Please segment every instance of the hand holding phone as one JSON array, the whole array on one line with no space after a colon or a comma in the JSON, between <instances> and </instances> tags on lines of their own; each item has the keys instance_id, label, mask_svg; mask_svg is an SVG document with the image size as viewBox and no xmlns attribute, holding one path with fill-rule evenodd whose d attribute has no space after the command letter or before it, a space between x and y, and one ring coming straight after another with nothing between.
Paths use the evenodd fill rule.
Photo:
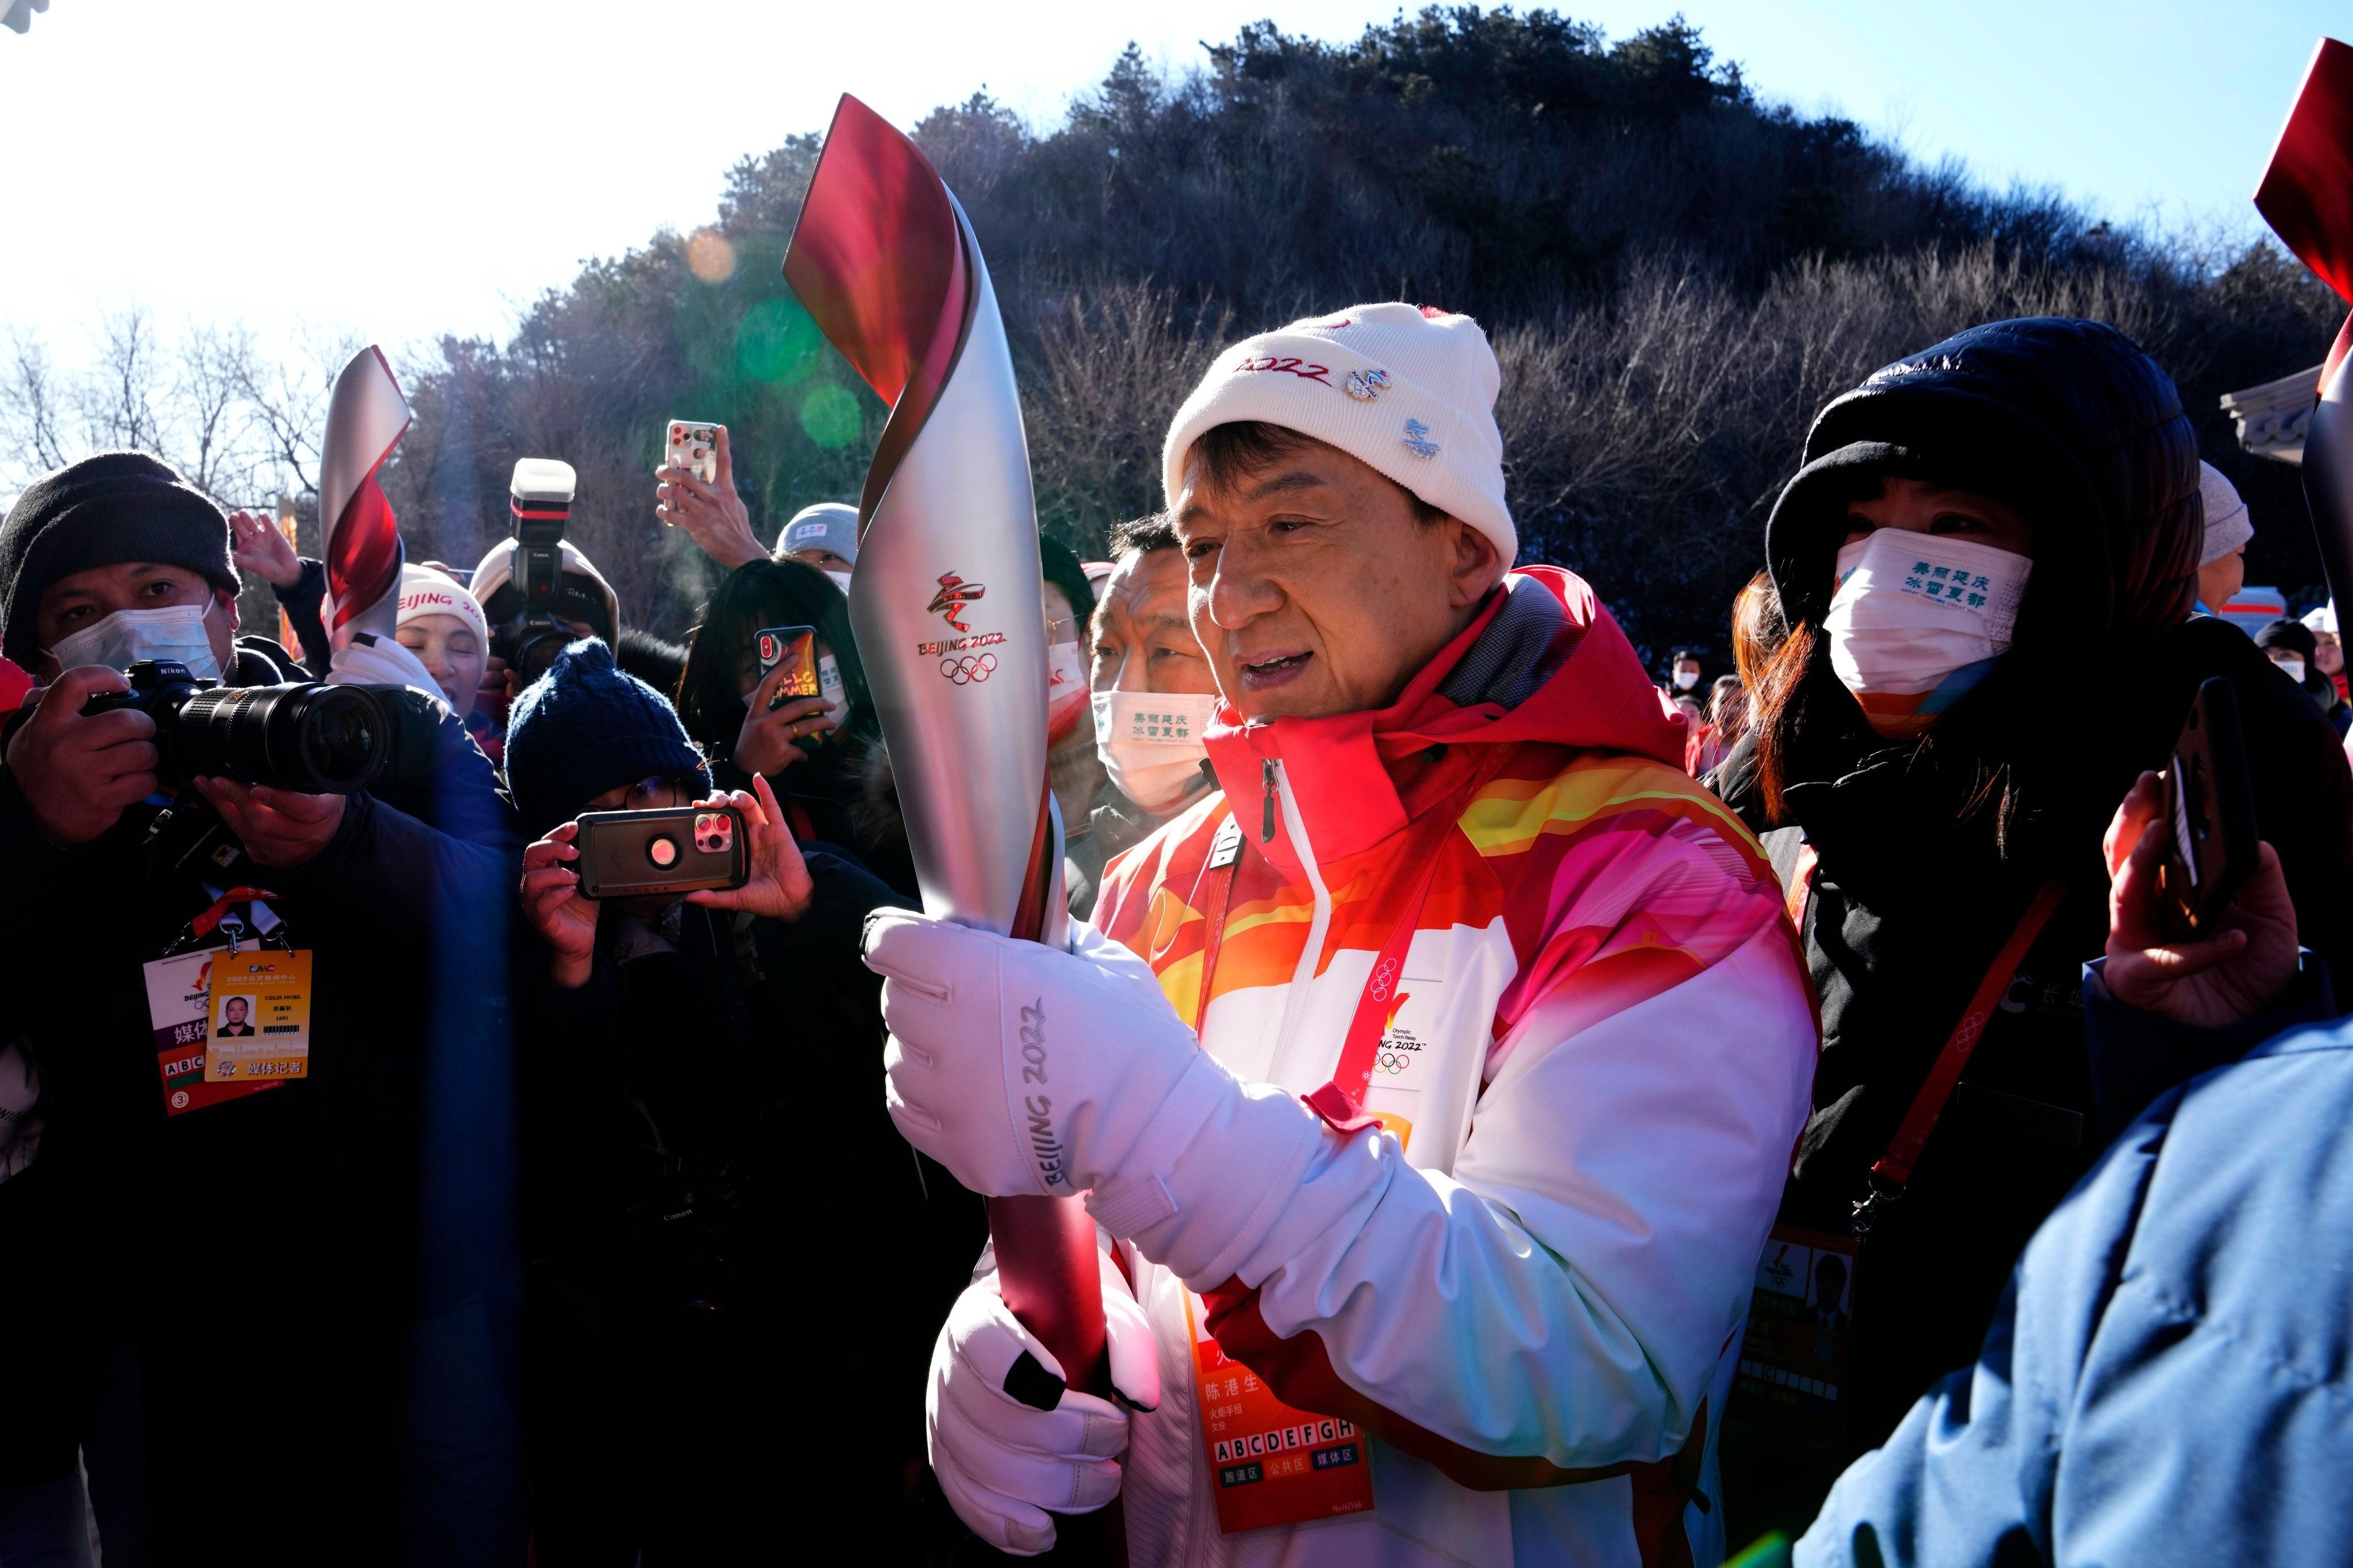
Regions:
<instances>
[{"instance_id":1,"label":"hand holding phone","mask_svg":"<svg viewBox=\"0 0 2353 1568\"><path fill-rule=\"evenodd\" d=\"M765 684L771 674L781 668L787 672L773 686L766 710L774 711L794 700L820 696L821 689L813 626L766 627L755 633L754 648L759 679Z\"/></svg>"},{"instance_id":2,"label":"hand holding phone","mask_svg":"<svg viewBox=\"0 0 2353 1568\"><path fill-rule=\"evenodd\" d=\"M672 419L668 425L665 449L665 466L690 473L708 486L717 482L719 441L725 427L718 425Z\"/></svg>"},{"instance_id":3,"label":"hand holding phone","mask_svg":"<svg viewBox=\"0 0 2353 1568\"><path fill-rule=\"evenodd\" d=\"M2231 832L2213 820L2221 805L2198 795L2214 777L2211 710L2201 715L2189 750L2204 753L2205 766L2193 771L2179 754L2168 768L2193 786L2182 789L2153 771L2142 773L2117 808L2103 843L2109 882L2109 929L2101 976L2110 994L2126 1005L2197 1027L2218 1028L2253 1018L2274 1004L2296 978L2299 958L2295 913L2275 851L2260 840L2237 873L2225 868ZM2200 899L2203 934L2186 938L2180 900ZM2209 851L2193 885L2186 862L2203 849ZM2208 821L2203 831L2187 825Z\"/></svg>"},{"instance_id":4,"label":"hand holding phone","mask_svg":"<svg viewBox=\"0 0 2353 1568\"><path fill-rule=\"evenodd\" d=\"M2175 936L2191 938L2214 934L2238 889L2254 868L2258 842L2254 811L2234 688L2219 677L2205 681L2196 694L2165 773L2168 836L2158 876L2168 928Z\"/></svg>"},{"instance_id":5,"label":"hand holding phone","mask_svg":"<svg viewBox=\"0 0 2353 1568\"><path fill-rule=\"evenodd\" d=\"M575 840L580 896L590 900L742 888L749 874L748 838L742 812L723 800L690 806L586 814L577 819Z\"/></svg>"}]
</instances>

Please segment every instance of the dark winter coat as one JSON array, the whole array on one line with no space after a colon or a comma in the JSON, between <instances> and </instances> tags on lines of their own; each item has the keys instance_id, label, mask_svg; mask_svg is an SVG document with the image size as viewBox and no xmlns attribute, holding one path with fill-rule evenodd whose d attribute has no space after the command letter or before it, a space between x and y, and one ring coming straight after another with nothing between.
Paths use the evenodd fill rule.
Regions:
<instances>
[{"instance_id":1,"label":"dark winter coat","mask_svg":"<svg viewBox=\"0 0 2353 1568\"><path fill-rule=\"evenodd\" d=\"M156 869L142 847L156 806L136 805L95 842L63 848L42 835L14 777L0 768L0 942L13 992L6 1037L25 1040L43 1072L47 1130L26 1194L62 1206L48 1233L68 1250L47 1259L12 1252L0 1304L0 1340L28 1346L17 1329L26 1313L61 1313L69 1327L134 1305L184 1336L223 1323L266 1331L269 1353L297 1352L378 1332L495 1285L508 1264L497 1186L511 1143L505 1093L504 912L512 897L519 844L483 757L445 710L428 779L352 796L334 838L310 864L292 871L205 863L204 873ZM310 1077L261 1093L168 1117L142 971L211 900L204 881L266 887L296 946L313 952ZM302 678L274 643L240 641L236 682L248 686Z\"/></svg>"},{"instance_id":2,"label":"dark winter coat","mask_svg":"<svg viewBox=\"0 0 2353 1568\"><path fill-rule=\"evenodd\" d=\"M1877 1444L1930 1383L1972 1357L2019 1248L2100 1152L2083 1037L2080 966L2104 950L2106 902L2100 839L2114 807L2141 770L2162 767L2199 682L2211 675L2231 679L2245 710L2262 829L2280 851L2311 945L2338 963L2353 938L2353 780L2326 723L2235 627L2188 616L2201 519L2195 442L2168 377L2119 333L2097 323L2038 319L1981 326L1883 370L1824 410L1768 529L1768 552L1788 620L1820 625L1847 501L1873 473L1906 473L2010 500L2035 526L2035 568L2010 654L1918 745L1881 741L1818 655L1785 769L1786 826L1804 837L1819 861L1801 930L1824 1025L1813 1111L1798 1150L1783 1218L1815 1226L1842 1225L1988 967L2048 877L2071 889L1990 1019L1903 1199L1877 1218L1855 1276L1855 1329L1841 1408L1854 1449ZM2140 679L2095 707L2057 672L2068 643L2112 647ZM1723 775L1756 787L1745 762Z\"/></svg>"}]
</instances>

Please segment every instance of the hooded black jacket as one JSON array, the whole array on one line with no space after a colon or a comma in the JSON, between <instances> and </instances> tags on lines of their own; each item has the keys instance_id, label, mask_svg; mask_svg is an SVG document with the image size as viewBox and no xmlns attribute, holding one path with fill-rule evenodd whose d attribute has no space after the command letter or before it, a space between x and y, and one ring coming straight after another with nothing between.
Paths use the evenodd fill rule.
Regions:
<instances>
[{"instance_id":1,"label":"hooded black jacket","mask_svg":"<svg viewBox=\"0 0 2353 1568\"><path fill-rule=\"evenodd\" d=\"M1840 1405L1852 1447L1875 1446L1932 1381L1972 1360L2019 1249L2100 1152L2082 1030L2081 964L2104 951L2106 921L2101 837L2115 806L2141 770L2162 767L2199 682L2227 678L2242 699L2262 831L2280 853L2309 946L2341 963L2353 963L2353 779L2326 722L2236 627L2189 614L2201 521L2196 444L2169 378L2122 334L2099 323L2042 319L1983 325L1885 368L1823 410L1768 527L1768 554L1788 622L1820 624L1848 503L1886 474L1913 476L2009 500L2034 526L2035 567L2010 654L1919 744L1880 740L1834 676L1820 644L1782 731L1783 816L1813 847L1819 865L1801 929L1824 1029L1811 1113L1782 1211L1790 1223L1841 1227L1969 998L2045 879L2062 877L2070 889L1987 1026L1903 1198L1876 1221L1854 1279L1854 1336ZM2139 680L2092 700L2063 674L2068 647L2111 648ZM1752 736L1724 773L1752 820L1760 813Z\"/></svg>"}]
</instances>

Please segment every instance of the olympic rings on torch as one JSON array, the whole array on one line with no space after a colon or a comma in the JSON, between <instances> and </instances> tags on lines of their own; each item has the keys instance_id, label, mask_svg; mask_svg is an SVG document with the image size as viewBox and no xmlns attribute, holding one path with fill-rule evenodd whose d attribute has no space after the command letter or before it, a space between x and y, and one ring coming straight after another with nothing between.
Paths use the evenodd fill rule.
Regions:
<instances>
[{"instance_id":1,"label":"olympic rings on torch","mask_svg":"<svg viewBox=\"0 0 2353 1568\"><path fill-rule=\"evenodd\" d=\"M1405 1053L1383 1051L1377 1056L1375 1065L1377 1071L1393 1076L1401 1074L1410 1063L1411 1058Z\"/></svg>"},{"instance_id":2,"label":"olympic rings on torch","mask_svg":"<svg viewBox=\"0 0 2353 1568\"><path fill-rule=\"evenodd\" d=\"M955 685L984 682L997 667L996 657L988 652L976 656L944 658L940 666L941 674Z\"/></svg>"}]
</instances>

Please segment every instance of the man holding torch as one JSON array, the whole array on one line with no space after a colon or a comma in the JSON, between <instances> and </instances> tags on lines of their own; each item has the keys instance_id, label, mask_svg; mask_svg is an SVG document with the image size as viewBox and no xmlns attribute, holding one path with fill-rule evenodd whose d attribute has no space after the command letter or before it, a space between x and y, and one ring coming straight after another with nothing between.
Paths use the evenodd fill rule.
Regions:
<instances>
[{"instance_id":1,"label":"man holding torch","mask_svg":"<svg viewBox=\"0 0 2353 1568\"><path fill-rule=\"evenodd\" d=\"M1095 922L1065 942L1017 940L934 916L882 911L869 924L868 963L882 974L891 1111L910 1141L983 1194L1085 1198L1113 1247L1101 1270L1115 1401L1077 1392L984 1273L954 1310L934 1353L932 1460L957 1512L987 1541L1026 1553L1054 1542L1054 1520L1124 1495L1129 1555L1143 1563L1710 1563L1724 1552L1714 1447L1756 1264L1807 1107L1816 1031L1773 873L1745 829L1680 771L1683 733L1592 590L1557 568L1513 569L1517 535L1504 501L1494 356L1474 321L1432 309L1381 303L1262 333L1224 354L1179 412L1164 448L1164 483L1189 577L1188 609L1223 698L1208 744L1220 788L1110 867Z\"/></svg>"}]
</instances>

